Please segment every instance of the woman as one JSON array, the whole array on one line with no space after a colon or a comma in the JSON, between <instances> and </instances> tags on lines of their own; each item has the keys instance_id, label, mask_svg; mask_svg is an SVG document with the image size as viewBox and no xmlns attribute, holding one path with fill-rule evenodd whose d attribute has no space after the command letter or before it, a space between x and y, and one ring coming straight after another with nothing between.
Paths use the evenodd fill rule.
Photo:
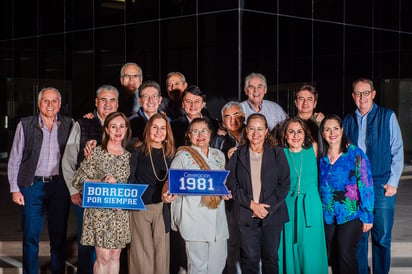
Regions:
<instances>
[{"instance_id":1,"label":"woman","mask_svg":"<svg viewBox=\"0 0 412 274\"><path fill-rule=\"evenodd\" d=\"M73 181L73 185L82 194L83 184L84 181L102 181L114 184L118 182L127 182L130 174L130 153L125 150L125 146L130 138L131 133L128 120L124 114L119 112L114 112L107 116L104 123L104 129L102 141L102 145L95 148L90 157L86 158L81 164ZM94 266L94 273L119 273L119 259L121 250L131 241L129 225L129 215L127 211L119 209L86 208L84 212L83 225L83 230L81 238L81 245L95 246L96 254L96 260Z\"/></svg>"},{"instance_id":2,"label":"woman","mask_svg":"<svg viewBox=\"0 0 412 274\"><path fill-rule=\"evenodd\" d=\"M320 126L319 137L319 149L320 191L322 203L325 226L325 232L330 263L332 267L333 273L358 273L358 266L356 255L358 244L363 232L369 231L373 225L374 196L370 162L362 150L350 143L344 133L340 117L334 115L324 118Z\"/></svg>"},{"instance_id":3,"label":"woman","mask_svg":"<svg viewBox=\"0 0 412 274\"><path fill-rule=\"evenodd\" d=\"M186 249L188 264L188 273L222 273L225 265L227 254L227 246L226 241L229 236L224 204L219 196L183 196L169 195L165 190L164 197L164 202L172 202L171 207L172 227L179 231L186 244ZM225 157L220 150L208 147L211 137L212 129L207 120L200 118L195 118L191 123L187 132L191 145L190 147L183 147L177 152L176 156L172 162L171 168L188 170L193 169L225 170ZM230 197L222 197L226 199Z\"/></svg>"},{"instance_id":4,"label":"woman","mask_svg":"<svg viewBox=\"0 0 412 274\"><path fill-rule=\"evenodd\" d=\"M187 88L183 93L182 98L183 98L182 105L185 114L176 119L171 122L175 143L177 148L185 144L185 134L191 121L196 118L204 118L208 119L214 131L218 131L217 130L219 126L216 120L211 119L208 115L206 108L206 96L200 88L196 86L192 85Z\"/></svg>"},{"instance_id":5,"label":"woman","mask_svg":"<svg viewBox=\"0 0 412 274\"><path fill-rule=\"evenodd\" d=\"M318 175L316 154L317 152L317 145L313 140L308 126L303 120L297 117L290 117L282 125L280 142L284 149L289 164L291 184L286 200L289 216L289 222L285 223L282 233L281 244L279 250L279 269L281 273L294 274L307 273L328 274L328 266L326 245L321 201L318 190Z\"/></svg>"},{"instance_id":6,"label":"woman","mask_svg":"<svg viewBox=\"0 0 412 274\"><path fill-rule=\"evenodd\" d=\"M281 232L284 223L288 221L288 214L285 199L290 187L290 180L289 167L285 154L281 148L276 146L277 142L268 131L267 121L262 114L253 114L248 117L245 131L246 135L244 139L246 143L238 148L229 161L228 168L230 172L227 183L233 195L236 219L239 226L241 242L241 265L242 273L259 273L259 262L262 261L262 273L278 273L278 250Z\"/></svg>"},{"instance_id":7,"label":"woman","mask_svg":"<svg viewBox=\"0 0 412 274\"><path fill-rule=\"evenodd\" d=\"M129 182L140 184L149 184L142 196L142 200L146 206L146 211L132 211L130 215L130 226L132 239L129 250L129 273L165 274L169 272L169 247L170 213L169 208L164 206L161 197L162 188L167 179L168 173L168 169L175 152L173 136L168 119L164 114L154 114L149 120L146 125L143 134L143 144L137 148L132 154L130 163L131 171Z\"/></svg>"}]
</instances>

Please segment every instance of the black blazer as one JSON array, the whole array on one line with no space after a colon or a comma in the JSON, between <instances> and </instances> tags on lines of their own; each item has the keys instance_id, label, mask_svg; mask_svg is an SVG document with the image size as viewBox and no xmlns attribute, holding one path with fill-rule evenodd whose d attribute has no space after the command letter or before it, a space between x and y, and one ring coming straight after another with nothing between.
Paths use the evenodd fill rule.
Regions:
<instances>
[{"instance_id":1,"label":"black blazer","mask_svg":"<svg viewBox=\"0 0 412 274\"><path fill-rule=\"evenodd\" d=\"M290 172L288 162L285 154L282 148L278 147L272 147L268 144L264 144L264 149L262 161L261 175L262 185L260 197L260 203L264 203L271 206L266 209L270 212L267 217L262 220L262 226L271 225L281 225L289 220L287 208L285 200L290 188ZM227 181L227 185L231 191L235 203L235 207L232 213L234 218L238 221L238 224L249 226L252 224L252 216L253 212L250 208L250 204L253 199L250 165L249 145L244 145L239 147L237 151L232 155L227 167L230 171Z\"/></svg>"}]
</instances>

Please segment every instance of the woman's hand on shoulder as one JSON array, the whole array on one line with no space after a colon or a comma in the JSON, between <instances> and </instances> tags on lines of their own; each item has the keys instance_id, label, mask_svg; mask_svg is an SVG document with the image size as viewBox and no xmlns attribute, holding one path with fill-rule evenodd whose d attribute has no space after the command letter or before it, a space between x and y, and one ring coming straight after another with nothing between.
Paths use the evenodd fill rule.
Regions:
<instances>
[{"instance_id":1,"label":"woman's hand on shoulder","mask_svg":"<svg viewBox=\"0 0 412 274\"><path fill-rule=\"evenodd\" d=\"M230 159L234 153L235 153L238 148L239 147L235 146L231 148L230 148L227 153L228 154L228 158Z\"/></svg>"}]
</instances>

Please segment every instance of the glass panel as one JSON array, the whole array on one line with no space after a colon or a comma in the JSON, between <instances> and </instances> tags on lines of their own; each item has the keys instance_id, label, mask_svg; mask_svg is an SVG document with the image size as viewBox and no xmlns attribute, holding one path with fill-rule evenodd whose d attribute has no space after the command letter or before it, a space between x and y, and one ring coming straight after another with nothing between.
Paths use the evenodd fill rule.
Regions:
<instances>
[{"instance_id":1,"label":"glass panel","mask_svg":"<svg viewBox=\"0 0 412 274\"><path fill-rule=\"evenodd\" d=\"M86 113L93 111L94 107L95 90L97 89L95 82L94 56L93 41L93 31L86 31L82 32L74 32L67 35L66 40L69 49L68 52L68 59L69 63L67 67L67 77L72 80L72 86L73 92L71 110L73 118L77 119L81 117ZM113 83L116 87L117 82ZM76 96L80 94L82 96Z\"/></svg>"},{"instance_id":2,"label":"glass panel","mask_svg":"<svg viewBox=\"0 0 412 274\"><path fill-rule=\"evenodd\" d=\"M95 27L110 26L124 24L124 9L125 5L123 1L107 0L94 0L94 5Z\"/></svg>"},{"instance_id":3,"label":"glass panel","mask_svg":"<svg viewBox=\"0 0 412 274\"><path fill-rule=\"evenodd\" d=\"M379 28L398 30L399 28L399 1L392 1L378 0L374 0L374 27Z\"/></svg>"},{"instance_id":4,"label":"glass panel","mask_svg":"<svg viewBox=\"0 0 412 274\"><path fill-rule=\"evenodd\" d=\"M345 0L345 14L346 16L345 21L347 24L351 24L363 26L373 26L373 14L374 0L364 0L360 1L356 0Z\"/></svg>"},{"instance_id":5,"label":"glass panel","mask_svg":"<svg viewBox=\"0 0 412 274\"><path fill-rule=\"evenodd\" d=\"M39 34L60 33L64 32L64 1L48 0L38 0L38 9L39 13L38 17L39 23Z\"/></svg>"},{"instance_id":6,"label":"glass panel","mask_svg":"<svg viewBox=\"0 0 412 274\"><path fill-rule=\"evenodd\" d=\"M400 10L400 14L396 16L400 21L400 30L410 32L412 32L412 21L410 18L410 14L412 10L412 1L408 0L399 0Z\"/></svg>"},{"instance_id":7,"label":"glass panel","mask_svg":"<svg viewBox=\"0 0 412 274\"><path fill-rule=\"evenodd\" d=\"M207 107L212 117L221 118L220 110L224 103L230 99L237 100L240 81L238 69L238 29L237 25L238 19L238 11L212 14L203 16L199 16L199 29L198 33L199 45L198 56L199 62L199 78L198 85L207 95Z\"/></svg>"},{"instance_id":8,"label":"glass panel","mask_svg":"<svg viewBox=\"0 0 412 274\"><path fill-rule=\"evenodd\" d=\"M14 37L23 37L37 35L37 1L13 0L13 8L14 12L12 20L14 31ZM23 6L25 8L19 8ZM8 11L11 12L11 10Z\"/></svg>"},{"instance_id":9,"label":"glass panel","mask_svg":"<svg viewBox=\"0 0 412 274\"><path fill-rule=\"evenodd\" d=\"M279 14L286 15L297 16L299 17L312 18L312 1L292 0L288 0L290 1L279 1Z\"/></svg>"},{"instance_id":10,"label":"glass panel","mask_svg":"<svg viewBox=\"0 0 412 274\"><path fill-rule=\"evenodd\" d=\"M161 50L160 54L161 58L161 84L164 85L167 73L174 71L178 71L184 74L189 85L198 83L198 76L197 69L198 65L197 56L197 38L196 17L182 17L184 18L179 18L161 21L161 26L160 28L161 34L160 38L161 42Z\"/></svg>"},{"instance_id":11,"label":"glass panel","mask_svg":"<svg viewBox=\"0 0 412 274\"><path fill-rule=\"evenodd\" d=\"M277 101L278 98L277 87L278 82L277 75L278 68L276 67L277 63L277 16L260 13L244 12L243 15L243 22L241 23L242 31L242 90L244 89L243 79L252 72L256 72L264 74L267 80L268 88L268 92L264 99ZM242 100L246 100L246 95L242 92Z\"/></svg>"},{"instance_id":12,"label":"glass panel","mask_svg":"<svg viewBox=\"0 0 412 274\"><path fill-rule=\"evenodd\" d=\"M124 62L125 57L124 36L124 30L123 26L118 27L99 29L95 30L95 67L96 77L95 81L96 85L96 88L102 84L120 85L120 69ZM110 39L106 38L110 36Z\"/></svg>"},{"instance_id":13,"label":"glass panel","mask_svg":"<svg viewBox=\"0 0 412 274\"><path fill-rule=\"evenodd\" d=\"M66 25L66 31L81 29L88 29L93 27L93 13L94 15L93 6L93 0L74 0L70 1L64 1L66 5L65 11Z\"/></svg>"},{"instance_id":14,"label":"glass panel","mask_svg":"<svg viewBox=\"0 0 412 274\"><path fill-rule=\"evenodd\" d=\"M277 12L277 8L278 2L277 0L265 1L247 0L243 0L245 1L241 1L241 6L240 8L251 10L261 11L266 12L273 13Z\"/></svg>"},{"instance_id":15,"label":"glass panel","mask_svg":"<svg viewBox=\"0 0 412 274\"><path fill-rule=\"evenodd\" d=\"M150 20L155 20L159 18L159 2L161 2L161 0L157 1L151 0L143 0L135 1L131 0L133 1L127 1L126 4L126 21L127 23L136 22L140 22Z\"/></svg>"},{"instance_id":16,"label":"glass panel","mask_svg":"<svg viewBox=\"0 0 412 274\"><path fill-rule=\"evenodd\" d=\"M345 102L349 102L349 106L353 106L351 101L350 92L344 89L343 68L343 26L336 24L315 22L314 27L314 66L313 70L314 80L313 84L315 85L318 91L319 95L317 106L317 111L321 111L325 114L335 114L342 115L344 110Z\"/></svg>"},{"instance_id":17,"label":"glass panel","mask_svg":"<svg viewBox=\"0 0 412 274\"><path fill-rule=\"evenodd\" d=\"M375 73L379 79L386 78L399 78L399 32L394 32L374 30L374 69Z\"/></svg>"},{"instance_id":18,"label":"glass panel","mask_svg":"<svg viewBox=\"0 0 412 274\"><path fill-rule=\"evenodd\" d=\"M63 35L52 35L50 36L39 37L39 77L45 79L64 79L65 75L64 74L65 57L64 48L65 48Z\"/></svg>"},{"instance_id":19,"label":"glass panel","mask_svg":"<svg viewBox=\"0 0 412 274\"><path fill-rule=\"evenodd\" d=\"M188 15L192 14L196 14L196 1L190 0L161 0L160 3L160 17L162 18L175 17Z\"/></svg>"},{"instance_id":20,"label":"glass panel","mask_svg":"<svg viewBox=\"0 0 412 274\"><path fill-rule=\"evenodd\" d=\"M346 37L345 46L346 50L345 57L345 75L348 80L348 84L352 82L355 79L361 77L373 78L373 43L372 36L373 30L367 28L353 27L348 27L344 27L346 32L345 37Z\"/></svg>"},{"instance_id":21,"label":"glass panel","mask_svg":"<svg viewBox=\"0 0 412 274\"><path fill-rule=\"evenodd\" d=\"M139 23L128 26L126 35L127 39L126 48L126 58L127 62L134 62L141 66L143 73L143 80L150 80L159 81L159 52L160 54L159 45L159 21L153 21L146 23Z\"/></svg>"},{"instance_id":22,"label":"glass panel","mask_svg":"<svg viewBox=\"0 0 412 274\"><path fill-rule=\"evenodd\" d=\"M237 9L239 4L239 0L227 0L223 1L219 0L210 0L206 1L200 0L196 0L198 5L198 12L201 13L215 11L223 11L228 10Z\"/></svg>"},{"instance_id":23,"label":"glass panel","mask_svg":"<svg viewBox=\"0 0 412 274\"><path fill-rule=\"evenodd\" d=\"M317 19L335 22L343 22L344 8L344 1L339 1L317 0L319 1L314 1L314 18Z\"/></svg>"}]
</instances>

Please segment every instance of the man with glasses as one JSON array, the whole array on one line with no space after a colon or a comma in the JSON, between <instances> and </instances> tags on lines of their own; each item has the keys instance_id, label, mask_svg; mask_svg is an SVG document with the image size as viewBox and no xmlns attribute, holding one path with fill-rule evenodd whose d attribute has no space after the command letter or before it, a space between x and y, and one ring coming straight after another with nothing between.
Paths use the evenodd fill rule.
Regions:
<instances>
[{"instance_id":1,"label":"man with glasses","mask_svg":"<svg viewBox=\"0 0 412 274\"><path fill-rule=\"evenodd\" d=\"M265 116L268 123L268 127L270 131L279 123L286 119L287 115L284 111L281 106L274 102L262 99L267 92L267 84L265 76L259 73L250 73L245 79L245 94L248 96L248 100L241 102L241 105L245 114L246 121L250 114L259 113Z\"/></svg>"},{"instance_id":2,"label":"man with glasses","mask_svg":"<svg viewBox=\"0 0 412 274\"><path fill-rule=\"evenodd\" d=\"M399 181L403 168L404 161L403 156L403 143L400 128L395 114L392 110L381 107L375 104L374 101L376 94L373 83L370 79L361 78L354 81L352 85L353 90L352 97L357 107L354 112L346 116L343 122L344 128L346 133L352 142L363 150L367 155L371 163L374 188L374 220L373 227L371 231L372 243L372 251L373 273L389 273L391 258L391 237L394 218L394 211L397 189ZM362 237L358 247L358 255L359 273L364 274L368 274L368 242L369 232L365 232Z\"/></svg>"},{"instance_id":3,"label":"man with glasses","mask_svg":"<svg viewBox=\"0 0 412 274\"><path fill-rule=\"evenodd\" d=\"M148 120L155 114L159 112L159 107L162 100L160 87L158 83L154 81L146 81L140 86L139 99L139 103L141 106L136 114L132 115L129 119L133 137L137 137L141 141L143 141L143 134L145 126Z\"/></svg>"},{"instance_id":4,"label":"man with glasses","mask_svg":"<svg viewBox=\"0 0 412 274\"><path fill-rule=\"evenodd\" d=\"M139 88L142 82L143 78L142 71L141 67L134 63L127 63L122 66L120 73L120 81L125 91L119 94L119 111L124 113L128 117L138 112L140 106L138 98L139 98Z\"/></svg>"}]
</instances>

